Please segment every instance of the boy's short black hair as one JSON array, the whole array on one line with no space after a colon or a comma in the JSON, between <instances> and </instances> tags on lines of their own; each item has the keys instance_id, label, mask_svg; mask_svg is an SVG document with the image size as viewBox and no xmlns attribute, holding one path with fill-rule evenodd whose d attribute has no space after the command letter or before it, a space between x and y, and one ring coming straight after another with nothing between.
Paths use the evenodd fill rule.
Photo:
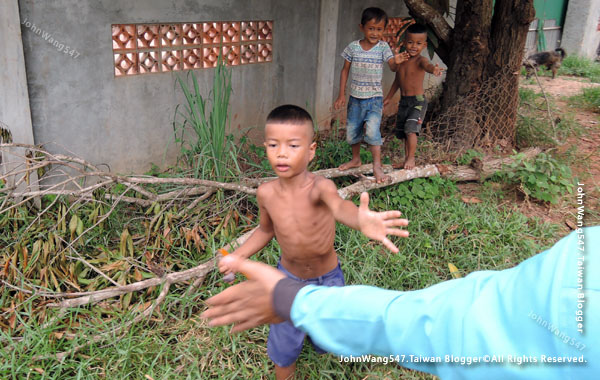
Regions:
<instances>
[{"instance_id":1,"label":"boy's short black hair","mask_svg":"<svg viewBox=\"0 0 600 380\"><path fill-rule=\"evenodd\" d=\"M375 7L371 7L364 9L364 10L361 17L361 25L365 26L367 22L373 19L377 22L381 21L384 18L385 22L386 27L388 22L388 17L386 13L386 12L379 8Z\"/></svg>"},{"instance_id":2,"label":"boy's short black hair","mask_svg":"<svg viewBox=\"0 0 600 380\"><path fill-rule=\"evenodd\" d=\"M266 123L278 123L301 124L308 123L311 127L312 132L313 120L310 114L304 109L296 105L286 104L277 107L270 112L267 117Z\"/></svg>"},{"instance_id":3,"label":"boy's short black hair","mask_svg":"<svg viewBox=\"0 0 600 380\"><path fill-rule=\"evenodd\" d=\"M406 33L415 34L427 34L427 27L424 25L415 23L411 25L407 28Z\"/></svg>"}]
</instances>

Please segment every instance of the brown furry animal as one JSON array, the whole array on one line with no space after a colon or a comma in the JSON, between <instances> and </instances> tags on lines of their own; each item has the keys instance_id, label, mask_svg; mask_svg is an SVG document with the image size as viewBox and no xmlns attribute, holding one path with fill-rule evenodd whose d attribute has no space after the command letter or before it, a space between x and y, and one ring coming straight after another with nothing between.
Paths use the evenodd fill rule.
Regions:
<instances>
[{"instance_id":1,"label":"brown furry animal","mask_svg":"<svg viewBox=\"0 0 600 380\"><path fill-rule=\"evenodd\" d=\"M567 55L563 48L558 48L554 51L550 51L540 52L530 55L524 63L527 73L526 78L529 79L533 72L533 71L537 71L538 66L545 66L547 69L552 71L552 78L554 79L556 75L557 70L561 65L562 61Z\"/></svg>"}]
</instances>

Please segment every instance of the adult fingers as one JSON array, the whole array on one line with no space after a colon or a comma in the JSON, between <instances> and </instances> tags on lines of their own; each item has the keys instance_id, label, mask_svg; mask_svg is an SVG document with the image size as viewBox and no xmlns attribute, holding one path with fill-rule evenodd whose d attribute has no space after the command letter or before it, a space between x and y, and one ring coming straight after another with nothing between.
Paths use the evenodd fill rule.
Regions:
<instances>
[{"instance_id":1,"label":"adult fingers","mask_svg":"<svg viewBox=\"0 0 600 380\"><path fill-rule=\"evenodd\" d=\"M284 321L281 318L275 317L270 320L266 320L258 318L252 318L235 324L231 330L232 333L235 333L250 329L264 324L271 323L279 323Z\"/></svg>"},{"instance_id":2,"label":"adult fingers","mask_svg":"<svg viewBox=\"0 0 600 380\"><path fill-rule=\"evenodd\" d=\"M238 323L242 323L248 320L248 316L245 310L241 310L239 311L226 313L224 314L220 314L211 318L208 324L212 327L217 326L228 325Z\"/></svg>"},{"instance_id":3,"label":"adult fingers","mask_svg":"<svg viewBox=\"0 0 600 380\"><path fill-rule=\"evenodd\" d=\"M241 296L244 292L244 287L248 285L248 281L246 281L229 287L218 294L209 298L205 302L210 306L220 306L228 304L232 302L241 298Z\"/></svg>"},{"instance_id":4,"label":"adult fingers","mask_svg":"<svg viewBox=\"0 0 600 380\"><path fill-rule=\"evenodd\" d=\"M232 270L236 272L240 272L250 279L254 279L260 282L261 284L270 286L276 284L276 282L285 277L283 273L272 267L263 263L253 261L230 255L222 259L227 266Z\"/></svg>"}]
</instances>

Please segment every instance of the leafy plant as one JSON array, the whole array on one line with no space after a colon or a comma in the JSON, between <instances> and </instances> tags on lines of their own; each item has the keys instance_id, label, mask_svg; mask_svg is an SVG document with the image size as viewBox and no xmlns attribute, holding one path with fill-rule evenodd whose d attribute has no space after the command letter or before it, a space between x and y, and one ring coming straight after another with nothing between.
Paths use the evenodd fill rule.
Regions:
<instances>
[{"instance_id":1,"label":"leafy plant","mask_svg":"<svg viewBox=\"0 0 600 380\"><path fill-rule=\"evenodd\" d=\"M469 165L474 158L484 157L483 153L473 149L469 149L463 154L457 158L457 163L461 165Z\"/></svg>"},{"instance_id":2,"label":"leafy plant","mask_svg":"<svg viewBox=\"0 0 600 380\"><path fill-rule=\"evenodd\" d=\"M545 153L540 153L534 160L530 161L524 160L523 155L517 154L513 163L507 166L499 173L494 178L506 181L513 184L519 185L519 189L526 195L535 199L556 204L560 196L566 192L572 193L574 185L570 169L569 167L559 162L551 156Z\"/></svg>"},{"instance_id":3,"label":"leafy plant","mask_svg":"<svg viewBox=\"0 0 600 380\"><path fill-rule=\"evenodd\" d=\"M424 201L436 199L442 196L454 193L456 189L454 182L438 176L437 177L421 178L414 179L408 182L401 183L394 187L387 188L383 190L373 193L372 202L374 207L381 210L388 208L403 208L407 206L414 205Z\"/></svg>"},{"instance_id":4,"label":"leafy plant","mask_svg":"<svg viewBox=\"0 0 600 380\"><path fill-rule=\"evenodd\" d=\"M174 126L175 141L180 144L181 152L193 169L195 177L222 181L227 177L239 174L239 168L237 164L237 149L233 137L226 134L229 121L228 114L229 101L232 90L231 81L231 71L225 66L220 56L214 72L213 86L207 98L203 96L194 71L189 71L188 75L191 79L191 86L179 76L177 80L185 96L187 103L180 105L176 108ZM185 135L186 130L191 130L194 134L190 142L186 142ZM177 121L178 115L184 121Z\"/></svg>"}]
</instances>

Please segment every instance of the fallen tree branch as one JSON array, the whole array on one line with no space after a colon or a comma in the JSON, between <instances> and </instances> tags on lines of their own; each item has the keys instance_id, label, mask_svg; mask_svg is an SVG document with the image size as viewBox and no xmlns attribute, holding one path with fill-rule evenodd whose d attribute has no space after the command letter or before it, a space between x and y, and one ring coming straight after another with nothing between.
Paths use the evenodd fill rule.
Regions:
<instances>
[{"instance_id":1,"label":"fallen tree branch","mask_svg":"<svg viewBox=\"0 0 600 380\"><path fill-rule=\"evenodd\" d=\"M72 299L68 299L56 304L57 303L47 304L51 307L58 307L62 308L75 307L97 302L109 298L145 289L151 287L161 285L168 282L174 284L187 281L207 274L215 267L214 258L195 267L179 272L174 272L166 275L161 278L153 278L146 280L123 286L109 288L93 292L85 296Z\"/></svg>"},{"instance_id":2,"label":"fallen tree branch","mask_svg":"<svg viewBox=\"0 0 600 380\"><path fill-rule=\"evenodd\" d=\"M323 169L312 172L313 174L325 177L326 178L337 178L347 176L358 176L362 174L367 174L373 172L373 164L364 164L360 166L355 168L351 168L343 171L338 168ZM264 177L266 178L248 179L243 179L242 183L248 186L253 186L255 187L259 185L276 179L278 177ZM386 173L393 171L392 165L382 165L382 170Z\"/></svg>"}]
</instances>

